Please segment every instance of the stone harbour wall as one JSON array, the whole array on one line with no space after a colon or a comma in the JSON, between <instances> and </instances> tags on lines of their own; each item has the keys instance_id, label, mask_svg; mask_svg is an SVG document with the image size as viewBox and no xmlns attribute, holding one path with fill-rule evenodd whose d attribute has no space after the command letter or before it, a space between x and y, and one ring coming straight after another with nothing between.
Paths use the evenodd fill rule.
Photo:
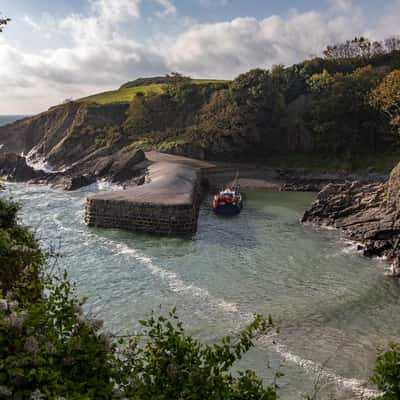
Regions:
<instances>
[{"instance_id":1,"label":"stone harbour wall","mask_svg":"<svg viewBox=\"0 0 400 400\"><path fill-rule=\"evenodd\" d=\"M96 227L124 229L162 235L189 235L194 234L197 230L197 223L199 208L198 204L188 205L160 205L145 203L137 203L129 201L116 201L110 200L88 199L86 204L85 221L88 226Z\"/></svg>"},{"instance_id":2,"label":"stone harbour wall","mask_svg":"<svg viewBox=\"0 0 400 400\"><path fill-rule=\"evenodd\" d=\"M166 164L156 166L149 174L153 181L129 190L97 194L88 198L86 202L85 215L85 223L91 227L122 229L160 235L183 236L196 234L199 211L203 191L201 171L192 168Z\"/></svg>"}]
</instances>

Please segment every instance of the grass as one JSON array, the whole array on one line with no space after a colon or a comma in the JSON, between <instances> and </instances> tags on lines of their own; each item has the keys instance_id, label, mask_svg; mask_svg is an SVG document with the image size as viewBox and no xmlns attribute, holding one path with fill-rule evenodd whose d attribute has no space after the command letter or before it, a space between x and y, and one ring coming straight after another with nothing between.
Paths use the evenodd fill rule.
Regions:
<instances>
[{"instance_id":1,"label":"grass","mask_svg":"<svg viewBox=\"0 0 400 400\"><path fill-rule=\"evenodd\" d=\"M78 100L80 102L90 102L103 105L105 104L118 103L127 103L131 102L135 95L139 92L146 94L144 95L151 93L160 94L164 92L166 85L164 84L152 84L148 85L129 88L120 89L111 91L104 92L83 98ZM217 80L195 79L191 82L198 85L225 83L229 81Z\"/></svg>"},{"instance_id":2,"label":"grass","mask_svg":"<svg viewBox=\"0 0 400 400\"><path fill-rule=\"evenodd\" d=\"M151 93L161 94L164 90L165 85L159 84L151 84L153 85L142 86L123 89L116 90L112 91L104 92L83 98L77 101L84 102L91 102L103 105L105 104L118 103L129 103L139 91L145 94L145 95Z\"/></svg>"}]
</instances>

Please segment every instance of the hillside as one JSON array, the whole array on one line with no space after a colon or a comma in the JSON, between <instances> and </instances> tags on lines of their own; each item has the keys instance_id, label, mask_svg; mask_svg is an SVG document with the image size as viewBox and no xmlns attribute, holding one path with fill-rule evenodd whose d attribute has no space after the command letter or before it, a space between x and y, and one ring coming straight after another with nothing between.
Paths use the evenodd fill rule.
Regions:
<instances>
[{"instance_id":1,"label":"hillside","mask_svg":"<svg viewBox=\"0 0 400 400\"><path fill-rule=\"evenodd\" d=\"M255 161L276 166L351 170L372 167L388 172L400 157L400 119L396 113L400 100L395 96L397 92L389 89L400 83L400 50L365 56L315 58L287 68L276 66L270 70L256 69L243 74L232 81L190 79L179 75L139 79L123 84L119 89L91 96L54 107L43 113L0 128L0 143L4 145L1 151L29 154L31 158L44 160L55 168L92 164L84 170L97 175L99 167L94 165L99 158L120 153L129 154L139 150L156 150L203 159L234 161Z\"/></svg>"}]
</instances>

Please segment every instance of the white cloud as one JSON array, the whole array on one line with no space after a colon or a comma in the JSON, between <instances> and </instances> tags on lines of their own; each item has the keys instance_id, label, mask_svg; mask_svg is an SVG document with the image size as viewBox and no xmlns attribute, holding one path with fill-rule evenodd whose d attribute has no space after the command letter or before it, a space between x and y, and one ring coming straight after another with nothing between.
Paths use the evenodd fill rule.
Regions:
<instances>
[{"instance_id":1,"label":"white cloud","mask_svg":"<svg viewBox=\"0 0 400 400\"><path fill-rule=\"evenodd\" d=\"M224 7L228 6L230 0L199 0L200 4L206 7L216 7L214 6Z\"/></svg>"},{"instance_id":2,"label":"white cloud","mask_svg":"<svg viewBox=\"0 0 400 400\"><path fill-rule=\"evenodd\" d=\"M162 8L163 6L163 10L162 12L158 12L157 15L162 18L167 17L176 16L177 11L175 5L169 0L155 0Z\"/></svg>"},{"instance_id":3,"label":"white cloud","mask_svg":"<svg viewBox=\"0 0 400 400\"><path fill-rule=\"evenodd\" d=\"M400 0L392 1L389 7L373 20L369 19L356 7L347 8L351 2L343 0L335 0L336 8L331 7L324 11L292 12L287 16L272 16L264 19L252 18L237 18L230 21L210 24L183 24L184 20L189 21L188 17L180 17L173 3L169 0L143 0L156 2L161 6L160 17L173 17L181 32L170 36L154 35L145 40L138 41L122 29L124 25L141 23L140 0L89 0L92 6L91 15L68 15L49 24L43 24L26 15L23 22L31 27L33 32L41 28L40 35L51 33L62 39L63 46L48 47L38 51L23 51L5 35L0 35L0 89L8 101L0 104L0 113L18 113L37 112L66 98L77 98L90 93L114 88L126 81L139 76L147 76L177 71L194 76L231 78L254 67L269 67L274 64L289 64L298 62L311 55L321 54L326 45L360 35L378 38L400 33Z\"/></svg>"},{"instance_id":4,"label":"white cloud","mask_svg":"<svg viewBox=\"0 0 400 400\"><path fill-rule=\"evenodd\" d=\"M30 17L28 15L24 15L22 19L22 21L23 21L28 25L34 30L37 31L41 31L42 29L42 27Z\"/></svg>"},{"instance_id":5,"label":"white cloud","mask_svg":"<svg viewBox=\"0 0 400 400\"><path fill-rule=\"evenodd\" d=\"M116 22L125 20L131 18L138 18L140 15L139 5L141 0L92 0L93 7L94 9L102 19L112 22Z\"/></svg>"},{"instance_id":6,"label":"white cloud","mask_svg":"<svg viewBox=\"0 0 400 400\"><path fill-rule=\"evenodd\" d=\"M354 4L353 5L353 0L331 0L331 3L334 10L347 13L353 10Z\"/></svg>"},{"instance_id":7,"label":"white cloud","mask_svg":"<svg viewBox=\"0 0 400 400\"><path fill-rule=\"evenodd\" d=\"M254 18L238 18L228 22L210 24L196 25L179 36L169 51L169 60L173 69L180 70L190 74L199 74L203 76L210 76L230 77L256 66L265 67L280 63L289 64L299 61L311 55L320 54L327 44L346 39L363 28L363 19L358 16L345 17L326 15L313 11L299 14L294 14L286 18L274 16L261 20Z\"/></svg>"}]
</instances>

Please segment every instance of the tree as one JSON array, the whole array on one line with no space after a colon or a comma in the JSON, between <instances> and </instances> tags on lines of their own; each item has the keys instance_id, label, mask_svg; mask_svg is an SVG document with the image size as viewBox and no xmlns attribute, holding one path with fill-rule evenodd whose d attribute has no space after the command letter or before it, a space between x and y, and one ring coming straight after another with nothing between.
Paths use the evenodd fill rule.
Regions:
<instances>
[{"instance_id":1,"label":"tree","mask_svg":"<svg viewBox=\"0 0 400 400\"><path fill-rule=\"evenodd\" d=\"M378 134L378 124L374 108L369 105L367 99L371 89L375 87L381 76L370 67L363 67L350 74L330 74L326 71L320 74L315 74L307 81L311 92L311 103L308 114L305 116L307 124L313 133L316 144L321 150L351 153L374 148Z\"/></svg>"},{"instance_id":2,"label":"tree","mask_svg":"<svg viewBox=\"0 0 400 400\"><path fill-rule=\"evenodd\" d=\"M8 22L12 20L9 18L0 18L0 32L4 31L3 30L3 28L6 24L7 25Z\"/></svg>"},{"instance_id":3,"label":"tree","mask_svg":"<svg viewBox=\"0 0 400 400\"><path fill-rule=\"evenodd\" d=\"M370 104L371 104L387 115L393 128L400 133L400 70L394 70L383 79L379 86L372 91L370 97Z\"/></svg>"}]
</instances>

